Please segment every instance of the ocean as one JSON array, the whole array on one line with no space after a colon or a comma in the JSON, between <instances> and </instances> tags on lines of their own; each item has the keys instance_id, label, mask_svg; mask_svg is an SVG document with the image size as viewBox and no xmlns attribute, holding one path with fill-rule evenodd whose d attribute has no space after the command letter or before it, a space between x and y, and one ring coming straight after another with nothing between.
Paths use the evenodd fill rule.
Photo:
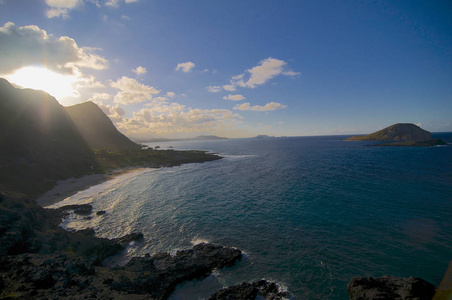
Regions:
<instances>
[{"instance_id":1,"label":"ocean","mask_svg":"<svg viewBox=\"0 0 452 300\"><path fill-rule=\"evenodd\" d=\"M218 270L202 281L191 281L180 285L169 299L204 299L222 287L262 279L276 281L291 292L295 299L347 299L347 283L354 276L382 276L388 274L401 277L420 277L436 285L440 282L452 257L452 145L421 148L403 147L368 147L369 142L345 142L341 136L262 138L150 143L151 147L206 150L222 155L222 160L198 164L188 164L178 167L142 170L122 175L112 180L83 191L53 206L55 207L71 203L92 203L94 214L89 218L70 214L61 225L70 231L93 227L98 237L115 238L133 232L143 232L145 240L129 246L126 254L114 263L124 263L128 257L187 249L202 241L240 248L244 253L244 258L233 267ZM105 210L107 214L97 216L95 211Z\"/></svg>"}]
</instances>

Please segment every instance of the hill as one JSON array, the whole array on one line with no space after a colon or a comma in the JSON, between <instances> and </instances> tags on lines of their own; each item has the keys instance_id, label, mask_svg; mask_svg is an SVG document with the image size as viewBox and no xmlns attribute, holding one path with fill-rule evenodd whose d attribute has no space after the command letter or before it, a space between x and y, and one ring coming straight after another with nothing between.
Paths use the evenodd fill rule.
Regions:
<instances>
[{"instance_id":1,"label":"hill","mask_svg":"<svg viewBox=\"0 0 452 300\"><path fill-rule=\"evenodd\" d=\"M99 149L103 148L107 149L124 150L130 150L139 149L141 146L133 142L127 137L118 131L112 122L96 104L90 101L65 108L69 116L79 131L81 135L89 147L93 149Z\"/></svg>"},{"instance_id":2,"label":"hill","mask_svg":"<svg viewBox=\"0 0 452 300\"><path fill-rule=\"evenodd\" d=\"M359 136L355 136L345 139L351 141L396 141L400 142L405 141L421 141L430 140L431 136L430 132L426 131L415 125L410 123L398 123L373 133L367 135Z\"/></svg>"},{"instance_id":3,"label":"hill","mask_svg":"<svg viewBox=\"0 0 452 300\"><path fill-rule=\"evenodd\" d=\"M98 166L94 154L86 143L64 108L55 98L44 92L28 89L16 89L4 79L0 79L0 192L6 193L14 191L20 191L27 194L36 181L42 182L36 192L44 191L54 184L52 180L85 174Z\"/></svg>"},{"instance_id":4,"label":"hill","mask_svg":"<svg viewBox=\"0 0 452 300\"><path fill-rule=\"evenodd\" d=\"M0 195L15 198L25 197L34 198L50 189L58 180L90 174L108 172L113 169L128 167L152 167L173 166L187 163L202 162L220 159L219 156L201 151L154 151L150 149L143 149L118 131L110 120L97 105L91 102L80 104L65 109L55 98L44 92L30 89L21 89L15 88L7 81L0 78Z\"/></svg>"}]
</instances>

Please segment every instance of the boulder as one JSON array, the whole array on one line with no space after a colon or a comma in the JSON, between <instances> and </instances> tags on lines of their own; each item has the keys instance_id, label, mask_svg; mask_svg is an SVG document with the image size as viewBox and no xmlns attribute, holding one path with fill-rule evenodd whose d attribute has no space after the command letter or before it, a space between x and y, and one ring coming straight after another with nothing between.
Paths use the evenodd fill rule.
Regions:
<instances>
[{"instance_id":1,"label":"boulder","mask_svg":"<svg viewBox=\"0 0 452 300\"><path fill-rule=\"evenodd\" d=\"M224 288L219 291L211 296L208 300L227 300L231 299L238 300L242 300L255 299L259 296L269 300L280 300L290 298L290 293L286 291L282 291L277 283L264 280L260 280L252 283L243 283L240 285L233 286Z\"/></svg>"},{"instance_id":2,"label":"boulder","mask_svg":"<svg viewBox=\"0 0 452 300\"><path fill-rule=\"evenodd\" d=\"M381 300L385 299L412 300L431 300L435 293L435 286L420 278L411 277L407 278L402 278L391 276L384 276L379 278L367 277L358 277L352 278L348 284L347 288L350 300Z\"/></svg>"}]
</instances>

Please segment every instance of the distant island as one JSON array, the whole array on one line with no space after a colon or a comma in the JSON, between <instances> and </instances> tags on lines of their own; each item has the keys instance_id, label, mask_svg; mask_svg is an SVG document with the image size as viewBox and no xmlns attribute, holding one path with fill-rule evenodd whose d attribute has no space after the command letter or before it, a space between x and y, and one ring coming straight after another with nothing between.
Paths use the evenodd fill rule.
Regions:
<instances>
[{"instance_id":1,"label":"distant island","mask_svg":"<svg viewBox=\"0 0 452 300\"><path fill-rule=\"evenodd\" d=\"M214 135L202 135L197 137L189 138L176 138L172 139L164 138L136 138L133 140L139 143L162 142L181 141L195 141L216 140L224 140L228 138L221 137Z\"/></svg>"},{"instance_id":2,"label":"distant island","mask_svg":"<svg viewBox=\"0 0 452 300\"><path fill-rule=\"evenodd\" d=\"M439 145L447 145L442 139L431 139L431 133L412 123L398 123L367 135L361 135L355 136L345 139L345 141L381 141L386 143L371 145L372 146L387 146L410 147L425 147Z\"/></svg>"}]
</instances>

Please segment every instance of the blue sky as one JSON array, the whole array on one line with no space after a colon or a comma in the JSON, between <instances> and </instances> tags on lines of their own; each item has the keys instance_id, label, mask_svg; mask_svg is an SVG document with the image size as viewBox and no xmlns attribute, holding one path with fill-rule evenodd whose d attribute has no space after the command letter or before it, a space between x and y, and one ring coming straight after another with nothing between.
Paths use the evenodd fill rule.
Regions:
<instances>
[{"instance_id":1,"label":"blue sky","mask_svg":"<svg viewBox=\"0 0 452 300\"><path fill-rule=\"evenodd\" d=\"M448 1L218 1L89 0L0 0L0 75L19 86L46 89L49 82L59 82L47 88L65 106L91 100L97 103L124 134L137 137L186 137L208 134L230 137L248 137L260 134L290 136L369 133L399 122L414 123L429 131L452 131L452 4ZM43 68L55 73L45 73Z\"/></svg>"}]
</instances>

